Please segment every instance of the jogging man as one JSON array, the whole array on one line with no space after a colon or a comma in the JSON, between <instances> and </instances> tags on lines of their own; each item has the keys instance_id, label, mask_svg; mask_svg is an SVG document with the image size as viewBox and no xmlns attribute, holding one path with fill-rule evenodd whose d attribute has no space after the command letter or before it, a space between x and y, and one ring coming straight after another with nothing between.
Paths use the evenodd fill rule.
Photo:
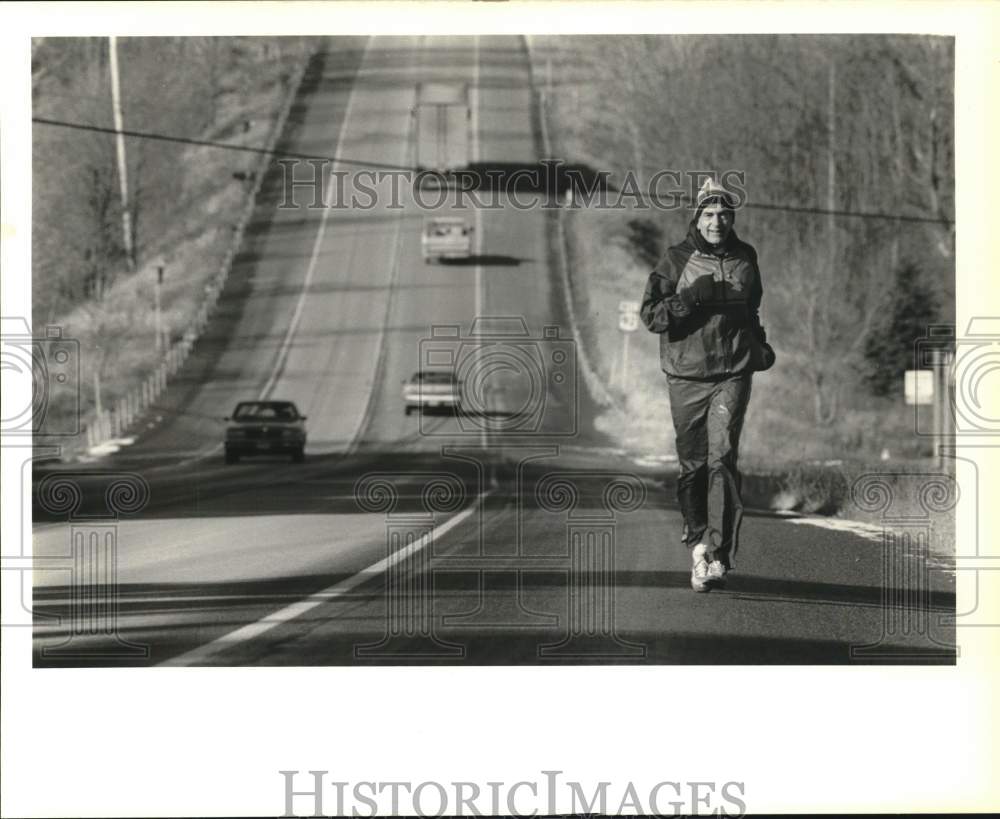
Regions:
<instances>
[{"instance_id":1,"label":"jogging man","mask_svg":"<svg viewBox=\"0 0 1000 819\"><path fill-rule=\"evenodd\" d=\"M739 441L751 389L752 371L769 368L774 360L758 316L763 290L755 249L735 236L735 204L726 190L708 179L696 196L696 211L684 240L670 248L649 276L640 313L648 329L660 335L661 369L665 371L680 469L676 491L684 522L682 538L692 557L691 587L699 593L724 584L737 548L742 512L741 481L737 466Z\"/></svg>"}]
</instances>

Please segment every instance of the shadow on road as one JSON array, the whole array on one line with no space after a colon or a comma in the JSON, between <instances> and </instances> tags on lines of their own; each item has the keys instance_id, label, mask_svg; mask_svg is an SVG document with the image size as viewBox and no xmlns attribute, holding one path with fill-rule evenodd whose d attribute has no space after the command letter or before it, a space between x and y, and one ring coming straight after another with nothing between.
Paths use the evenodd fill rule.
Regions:
<instances>
[{"instance_id":1,"label":"shadow on road","mask_svg":"<svg viewBox=\"0 0 1000 819\"><path fill-rule=\"evenodd\" d=\"M400 572L377 572L351 592L323 604L274 636L277 641L321 632L285 652L258 646L259 656L222 660L223 664L355 665L454 664L485 665L603 664L759 664L954 663L954 651L912 646L915 640L886 640L885 651L852 658L850 646L877 641L882 624L899 608L891 601L907 601L906 616L938 619L955 613L955 591L944 588L905 589L878 576L879 553L866 544L811 542L806 559L797 532L779 546L755 550L752 568L731 573L727 589L693 595L684 553L663 530L665 499L651 478L629 471L623 461L590 457L579 467L541 438L520 448L482 450L471 440L433 452L375 451L313 458L300 466L266 461L232 467L213 462L149 478L148 497L126 496L116 521L206 519L239 517L317 515L329 520L331 544L337 545L338 515L370 515L377 525L366 565L397 551L492 488L480 508L449 536L407 557ZM346 579L350 575L328 571L335 560L311 574L274 573L267 577L217 582L118 582L113 599L130 640L150 644L149 658L35 657L38 665L148 664L207 641L211 629L233 629ZM35 486L36 522L72 521L77 529L104 515L117 479L115 472L39 469ZM377 645L392 618L420 611L421 628L458 650L444 656L409 653L395 644L383 655L356 655L356 645ZM56 585L36 588L33 603L40 628L51 628L44 616L64 616L80 604L80 588ZM574 612L609 613L624 605L622 621L644 627L615 631L602 620L583 626ZM295 544L295 521L287 519L288 544L274 543L275 560ZM601 653L609 641L624 640L626 649ZM796 554L803 565L790 569L787 555ZM169 556L170 529L163 529L165 556ZM663 552L648 548L651 540L664 543Z\"/></svg>"},{"instance_id":2,"label":"shadow on road","mask_svg":"<svg viewBox=\"0 0 1000 819\"><path fill-rule=\"evenodd\" d=\"M481 255L475 255L459 259L443 258L437 263L444 266L476 266L517 267L524 263L530 263L534 261L533 259L516 257L502 254L485 254Z\"/></svg>"},{"instance_id":3,"label":"shadow on road","mask_svg":"<svg viewBox=\"0 0 1000 819\"><path fill-rule=\"evenodd\" d=\"M449 612L467 612L476 605L477 591L459 573L435 572L432 600L415 601L385 588L381 579L373 580L334 602L312 610L250 650L255 656L244 653L214 660L222 665L533 665L788 665L955 664L955 650L912 635L894 638L880 633L878 611L853 628L853 634L816 638L801 636L728 633L692 622L664 622L663 629L609 633L573 631L565 614L567 576L553 573L528 576L547 591L553 606L531 615L552 620L549 625L511 623L449 625ZM154 665L206 641L206 627L227 632L346 579L345 575L330 574L219 584L133 584L120 587L117 604L122 638L147 648L145 656L114 655L106 635L77 640L78 655L42 656L40 647L57 645L69 635L49 632L35 640L35 667ZM770 596L782 591L807 602L834 602L845 605L876 606L868 588L801 587L767 578L743 578L749 588L765 588ZM433 611L423 636L385 638L392 632L386 602ZM52 625L48 618L65 617L79 601L64 586L36 591L35 614L37 626ZM662 589L687 587L686 573L653 573L617 579L624 584L641 580ZM512 571L507 577L508 599L492 610L515 612L522 606L516 596L526 588ZM746 599L735 591L712 595L716 608L730 609ZM490 587L491 595L504 594L503 583ZM361 649L382 644L382 649L367 654Z\"/></svg>"}]
</instances>

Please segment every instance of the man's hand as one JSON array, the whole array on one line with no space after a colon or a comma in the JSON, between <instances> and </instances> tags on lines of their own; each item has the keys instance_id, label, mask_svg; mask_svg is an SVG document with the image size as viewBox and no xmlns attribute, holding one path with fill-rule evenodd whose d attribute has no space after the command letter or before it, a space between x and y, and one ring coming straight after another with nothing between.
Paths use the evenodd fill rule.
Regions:
<instances>
[{"instance_id":1,"label":"man's hand","mask_svg":"<svg viewBox=\"0 0 1000 819\"><path fill-rule=\"evenodd\" d=\"M705 303L713 300L714 296L714 281L712 276L707 274L696 278L691 285L678 291L678 295L681 300L688 309L692 310Z\"/></svg>"}]
</instances>

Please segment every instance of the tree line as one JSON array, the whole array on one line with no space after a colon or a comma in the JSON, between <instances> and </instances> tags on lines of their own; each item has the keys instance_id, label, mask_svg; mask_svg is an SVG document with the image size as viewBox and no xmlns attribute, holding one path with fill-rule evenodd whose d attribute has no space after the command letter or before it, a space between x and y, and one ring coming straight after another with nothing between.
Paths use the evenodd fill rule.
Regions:
<instances>
[{"instance_id":1,"label":"tree line","mask_svg":"<svg viewBox=\"0 0 1000 819\"><path fill-rule=\"evenodd\" d=\"M561 149L600 168L638 171L648 178L661 168L745 172L749 206L738 214L736 229L758 246L765 278L764 313L771 337L784 351L785 370L809 387L812 414L817 424L828 424L839 415L845 398L858 386L879 394L901 389L901 365L912 361L912 334L930 323L954 321L954 41L950 37L879 35L654 35L543 38L542 52L557 63L553 74L561 80L552 95L560 121L576 124L560 137ZM652 215L670 243L681 239L690 213ZM648 246L650 228L637 231Z\"/></svg>"},{"instance_id":2,"label":"tree line","mask_svg":"<svg viewBox=\"0 0 1000 819\"><path fill-rule=\"evenodd\" d=\"M34 123L32 131L33 239L33 313L37 322L52 321L83 300L99 299L118 276L128 273L114 135ZM254 92L255 66L303 47L301 38L150 37L117 39L121 100L125 130L235 141L248 125L233 103ZM114 128L108 38L37 38L32 45L32 116L110 128ZM132 245L140 261L162 250L163 239L184 223L178 211L190 191L197 170L188 160L186 145L126 137L127 176Z\"/></svg>"}]
</instances>

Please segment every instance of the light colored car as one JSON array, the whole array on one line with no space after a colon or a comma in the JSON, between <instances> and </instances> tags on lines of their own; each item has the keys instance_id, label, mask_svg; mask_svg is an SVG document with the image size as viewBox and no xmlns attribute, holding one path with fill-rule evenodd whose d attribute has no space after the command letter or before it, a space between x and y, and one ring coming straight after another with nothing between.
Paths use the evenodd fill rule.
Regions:
<instances>
[{"instance_id":1,"label":"light colored car","mask_svg":"<svg viewBox=\"0 0 1000 819\"><path fill-rule=\"evenodd\" d=\"M300 414L295 404L289 401L246 401L238 403L232 415L224 418L227 423L224 445L226 463L236 463L242 456L267 454L289 454L293 462L302 462L304 458L304 449L306 442L305 416Z\"/></svg>"},{"instance_id":2,"label":"light colored car","mask_svg":"<svg viewBox=\"0 0 1000 819\"><path fill-rule=\"evenodd\" d=\"M468 259L472 254L472 242L474 227L467 224L463 217L436 217L426 219L421 237L421 248L425 263L440 262L445 259Z\"/></svg>"},{"instance_id":3,"label":"light colored car","mask_svg":"<svg viewBox=\"0 0 1000 819\"><path fill-rule=\"evenodd\" d=\"M461 383L451 371L420 370L403 383L403 397L405 405L405 414L410 415L413 410L446 409L457 411L461 409Z\"/></svg>"}]
</instances>

